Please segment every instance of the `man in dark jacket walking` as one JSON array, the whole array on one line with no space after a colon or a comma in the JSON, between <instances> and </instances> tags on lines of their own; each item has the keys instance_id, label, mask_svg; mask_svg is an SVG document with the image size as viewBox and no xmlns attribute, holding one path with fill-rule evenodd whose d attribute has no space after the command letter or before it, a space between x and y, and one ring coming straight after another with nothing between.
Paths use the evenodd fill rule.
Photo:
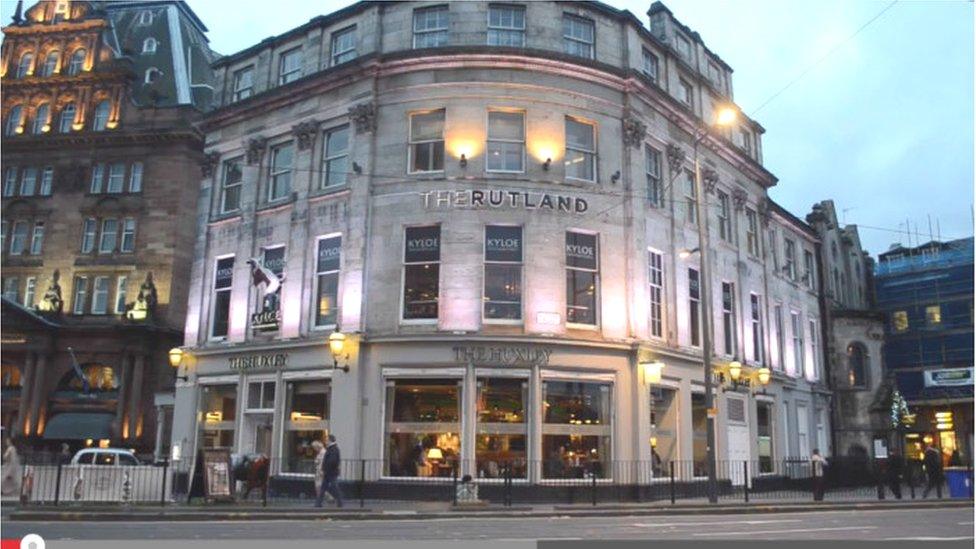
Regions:
<instances>
[{"instance_id":1,"label":"man in dark jacket walking","mask_svg":"<svg viewBox=\"0 0 976 549\"><path fill-rule=\"evenodd\" d=\"M889 456L887 466L887 482L890 489L896 499L902 499L901 488L902 477L904 469L904 460L897 450L892 450Z\"/></svg>"},{"instance_id":2,"label":"man in dark jacket walking","mask_svg":"<svg viewBox=\"0 0 976 549\"><path fill-rule=\"evenodd\" d=\"M336 442L336 438L333 434L329 434L324 457L322 464L323 480L316 499L315 507L322 507L325 494L327 492L336 500L337 507L341 508L343 505L341 492L339 488L338 482L341 460L340 451Z\"/></svg>"},{"instance_id":3,"label":"man in dark jacket walking","mask_svg":"<svg viewBox=\"0 0 976 549\"><path fill-rule=\"evenodd\" d=\"M927 484L922 496L924 500L934 488L940 499L942 495L942 489L941 485L942 479L942 459L941 452L931 444L927 444L924 454L923 461L927 477Z\"/></svg>"}]
</instances>

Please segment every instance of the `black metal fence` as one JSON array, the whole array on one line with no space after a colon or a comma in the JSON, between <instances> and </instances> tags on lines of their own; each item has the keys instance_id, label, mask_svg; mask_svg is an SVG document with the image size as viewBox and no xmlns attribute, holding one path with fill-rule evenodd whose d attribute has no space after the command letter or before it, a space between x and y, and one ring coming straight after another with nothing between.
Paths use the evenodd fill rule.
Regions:
<instances>
[{"instance_id":1,"label":"black metal fence","mask_svg":"<svg viewBox=\"0 0 976 549\"><path fill-rule=\"evenodd\" d=\"M864 501L893 498L947 497L944 477L935 478L931 488L920 461L908 461L900 472L892 472L884 461L840 459L832 460L824 467L814 467L808 458L752 461L719 460L716 464L714 483L709 482L703 461L646 462L642 461L587 462L579 463L517 460L491 463L448 461L418 463L416 467L392 471L383 460L344 460L340 466L339 487L346 502L362 507L374 500L435 501L463 504L477 501L506 506L537 503L576 504L641 503L669 504L707 502L711 493L718 502ZM24 503L57 505L103 503L142 504L207 503L202 473L187 461L137 466L75 465L40 459L24 466L21 499ZM234 501L263 505L311 503L316 497L315 475L291 470L296 464L272 458L265 467L256 468L246 463L234 469Z\"/></svg>"}]
</instances>

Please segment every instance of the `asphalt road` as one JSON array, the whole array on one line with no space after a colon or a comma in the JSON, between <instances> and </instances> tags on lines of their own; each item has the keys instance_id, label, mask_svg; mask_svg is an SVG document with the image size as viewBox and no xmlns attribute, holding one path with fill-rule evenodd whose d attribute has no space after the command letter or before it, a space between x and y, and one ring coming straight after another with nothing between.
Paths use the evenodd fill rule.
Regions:
<instances>
[{"instance_id":1,"label":"asphalt road","mask_svg":"<svg viewBox=\"0 0 976 549\"><path fill-rule=\"evenodd\" d=\"M944 509L917 509L814 512L771 514L587 517L511 518L340 521L330 520L225 522L60 522L34 523L5 520L2 526L4 538L21 537L28 533L37 533L46 539L99 540L155 539L160 540L220 540L241 539L264 540L500 540L591 539L782 540L786 539L877 540L900 539L974 539L973 508L948 508Z\"/></svg>"}]
</instances>

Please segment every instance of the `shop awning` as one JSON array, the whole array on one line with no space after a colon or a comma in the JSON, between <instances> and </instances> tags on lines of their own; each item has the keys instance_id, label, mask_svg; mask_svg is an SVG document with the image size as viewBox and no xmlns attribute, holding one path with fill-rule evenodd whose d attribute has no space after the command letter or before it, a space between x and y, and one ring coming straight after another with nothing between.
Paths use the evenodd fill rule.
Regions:
<instances>
[{"instance_id":1,"label":"shop awning","mask_svg":"<svg viewBox=\"0 0 976 549\"><path fill-rule=\"evenodd\" d=\"M53 440L78 440L91 439L96 440L112 438L111 428L115 415L102 413L79 413L67 412L58 414L50 418L44 429L43 438Z\"/></svg>"}]
</instances>

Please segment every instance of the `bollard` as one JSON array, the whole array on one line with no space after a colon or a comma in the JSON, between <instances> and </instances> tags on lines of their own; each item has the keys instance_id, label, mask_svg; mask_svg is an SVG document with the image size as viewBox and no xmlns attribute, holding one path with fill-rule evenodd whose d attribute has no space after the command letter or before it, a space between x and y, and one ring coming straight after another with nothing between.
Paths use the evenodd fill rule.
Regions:
<instances>
[{"instance_id":1,"label":"bollard","mask_svg":"<svg viewBox=\"0 0 976 549\"><path fill-rule=\"evenodd\" d=\"M458 503L457 495L458 479L458 472L457 463L452 463L452 478L453 476L452 484L452 488L453 506L457 507Z\"/></svg>"},{"instance_id":2,"label":"bollard","mask_svg":"<svg viewBox=\"0 0 976 549\"><path fill-rule=\"evenodd\" d=\"M743 462L744 470L744 489L743 487L744 495L744 500L747 504L749 501L749 473L748 462L747 460Z\"/></svg>"},{"instance_id":3,"label":"bollard","mask_svg":"<svg viewBox=\"0 0 976 549\"><path fill-rule=\"evenodd\" d=\"M63 463L59 458L58 465L56 475L56 482L54 500L54 504L56 507L59 503L60 495L60 490L62 475L62 471Z\"/></svg>"},{"instance_id":4,"label":"bollard","mask_svg":"<svg viewBox=\"0 0 976 549\"><path fill-rule=\"evenodd\" d=\"M674 461L669 462L670 482L670 500L672 505L674 505L676 500L675 487Z\"/></svg>"},{"instance_id":5,"label":"bollard","mask_svg":"<svg viewBox=\"0 0 976 549\"><path fill-rule=\"evenodd\" d=\"M360 503L360 509L364 508L364 490L365 468L365 458L360 461L360 473L359 477L358 488Z\"/></svg>"},{"instance_id":6,"label":"bollard","mask_svg":"<svg viewBox=\"0 0 976 549\"><path fill-rule=\"evenodd\" d=\"M503 505L510 508L512 504L512 496L511 492L512 488L512 466L509 462L504 469L505 473L503 501Z\"/></svg>"},{"instance_id":7,"label":"bollard","mask_svg":"<svg viewBox=\"0 0 976 549\"><path fill-rule=\"evenodd\" d=\"M168 460L163 460L162 486L160 500L160 505L165 507L166 503L166 491L168 472Z\"/></svg>"},{"instance_id":8,"label":"bollard","mask_svg":"<svg viewBox=\"0 0 976 549\"><path fill-rule=\"evenodd\" d=\"M592 481L591 483L592 501L592 505L595 506L597 505L597 492L596 494L597 486L597 482L595 470L591 467L591 477Z\"/></svg>"}]
</instances>

